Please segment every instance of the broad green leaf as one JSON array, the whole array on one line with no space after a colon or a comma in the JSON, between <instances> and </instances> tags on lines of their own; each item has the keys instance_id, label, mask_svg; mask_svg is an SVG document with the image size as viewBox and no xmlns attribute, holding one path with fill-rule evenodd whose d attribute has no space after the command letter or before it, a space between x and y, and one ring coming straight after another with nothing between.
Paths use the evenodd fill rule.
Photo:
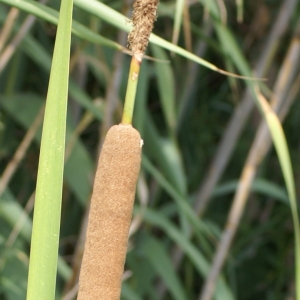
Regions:
<instances>
[{"instance_id":1,"label":"broad green leaf","mask_svg":"<svg viewBox=\"0 0 300 300\"><path fill-rule=\"evenodd\" d=\"M162 175L151 163L146 156L142 156L142 165L157 181L174 200L177 204L180 210L184 213L186 217L191 223L194 227L196 231L203 232L210 236L214 234L209 227L201 220L198 217L194 211L189 205L186 199L165 179Z\"/></svg>"},{"instance_id":2,"label":"broad green leaf","mask_svg":"<svg viewBox=\"0 0 300 300\"><path fill-rule=\"evenodd\" d=\"M24 213L23 209L18 202L9 191L5 191L3 195L0 198L0 217L4 220L13 228L19 220ZM30 243L32 227L32 221L30 217L26 215L24 222L20 231L20 236L29 243ZM71 274L71 270L64 260L59 255L58 262L58 273L63 279L68 280Z\"/></svg>"},{"instance_id":3,"label":"broad green leaf","mask_svg":"<svg viewBox=\"0 0 300 300\"><path fill-rule=\"evenodd\" d=\"M186 177L185 177L180 157L177 148L171 140L167 138L161 138L158 133L149 114L147 114L145 119L146 121L147 131L146 129L143 136L144 142L144 151L150 155L158 164L162 172L167 179L182 195L186 195L187 188L186 185Z\"/></svg>"},{"instance_id":4,"label":"broad green leaf","mask_svg":"<svg viewBox=\"0 0 300 300\"><path fill-rule=\"evenodd\" d=\"M157 212L147 209L144 214L144 218L145 222L158 227L162 229L169 237L175 243L180 247L193 263L195 267L202 276L206 277L209 271L210 266L205 258L185 236L169 221L161 214ZM229 288L226 284L222 277L220 278L217 283L216 293L215 296L217 300L233 300L234 298Z\"/></svg>"},{"instance_id":5,"label":"broad green leaf","mask_svg":"<svg viewBox=\"0 0 300 300\"><path fill-rule=\"evenodd\" d=\"M242 22L243 21L243 17L244 5L243 0L236 0L237 12L237 18L238 22Z\"/></svg>"},{"instance_id":6,"label":"broad green leaf","mask_svg":"<svg viewBox=\"0 0 300 300\"><path fill-rule=\"evenodd\" d=\"M175 83L174 79L173 72L171 65L159 62L155 62L155 67L157 79L159 93L161 101L165 119L167 123L169 129L173 137L175 135L176 119ZM164 50L152 44L151 49L156 59L162 60L169 60Z\"/></svg>"},{"instance_id":7,"label":"broad green leaf","mask_svg":"<svg viewBox=\"0 0 300 300\"><path fill-rule=\"evenodd\" d=\"M216 1L208 0L200 0L198 1L204 5L207 10L208 8L208 10L213 17L217 19L220 19L220 14L217 3Z\"/></svg>"},{"instance_id":8,"label":"broad green leaf","mask_svg":"<svg viewBox=\"0 0 300 300\"><path fill-rule=\"evenodd\" d=\"M66 0L61 2L60 13L54 50L44 117L37 181L32 232L30 256L27 292L27 300L34 300L43 298L45 300L53 300L55 296L57 264L58 260L58 250L60 226L64 161L64 153L65 145L68 89L69 67L73 4L73 0Z\"/></svg>"},{"instance_id":9,"label":"broad green leaf","mask_svg":"<svg viewBox=\"0 0 300 300\"><path fill-rule=\"evenodd\" d=\"M278 200L288 205L289 201L289 200L285 190L277 185L271 182L261 178L259 179L255 179L252 184L251 187L251 191L253 192L260 193L264 195ZM235 192L238 186L239 180L234 180L236 181L232 181L220 184L221 185L217 186L213 192L213 196L221 196L228 193L232 193Z\"/></svg>"},{"instance_id":10,"label":"broad green leaf","mask_svg":"<svg viewBox=\"0 0 300 300\"><path fill-rule=\"evenodd\" d=\"M173 2L160 2L158 6L158 16L160 17L164 16L168 16L170 18L174 18L175 6L177 5Z\"/></svg>"},{"instance_id":11,"label":"broad green leaf","mask_svg":"<svg viewBox=\"0 0 300 300\"><path fill-rule=\"evenodd\" d=\"M151 263L146 258L143 254L138 251L131 251L127 255L126 264L131 273L132 271L133 276L127 280L130 285L137 295L142 299L148 298L155 300L159 300L155 289L153 289L153 283L156 277L156 273ZM139 249L138 245L136 249Z\"/></svg>"},{"instance_id":12,"label":"broad green leaf","mask_svg":"<svg viewBox=\"0 0 300 300\"><path fill-rule=\"evenodd\" d=\"M147 257L150 260L157 272L163 279L170 292L173 296L172 299L182 300L187 299L187 296L175 271L171 261L162 244L158 240L153 237L149 235L143 239L141 250Z\"/></svg>"},{"instance_id":13,"label":"broad green leaf","mask_svg":"<svg viewBox=\"0 0 300 300\"><path fill-rule=\"evenodd\" d=\"M134 291L129 285L123 282L122 285L121 296L121 300L142 300Z\"/></svg>"}]
</instances>

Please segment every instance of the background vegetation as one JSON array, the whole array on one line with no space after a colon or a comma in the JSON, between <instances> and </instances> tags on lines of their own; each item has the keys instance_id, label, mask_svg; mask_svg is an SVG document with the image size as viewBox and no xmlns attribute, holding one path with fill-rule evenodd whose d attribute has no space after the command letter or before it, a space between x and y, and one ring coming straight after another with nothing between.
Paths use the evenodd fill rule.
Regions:
<instances>
[{"instance_id":1,"label":"background vegetation","mask_svg":"<svg viewBox=\"0 0 300 300\"><path fill-rule=\"evenodd\" d=\"M215 299L295 299L295 273L294 230L288 199L280 165L254 104L251 82L233 79L212 71L190 60L157 46L161 42L154 36L147 53L151 57L170 61L170 64L144 59L141 71L133 125L138 128L144 140L142 168L139 181L122 294L122 299L205 299L201 293L218 247L224 240L224 227L228 220L237 226L237 233L229 251L219 250L227 257L216 288ZM35 18L27 13L39 14L33 7L24 5L20 10L11 7L16 1L0 0L0 105L1 109L0 148L0 299L25 299L34 195L36 180L42 119L56 31L54 12L41 6L42 13ZM246 76L253 74L258 77L267 77L268 81L260 84L260 88L282 120L292 161L297 194L299 195L299 130L300 126L299 109L299 45L299 3L295 0L277 1L273 0L249 1L195 1L186 4L172 1L161 1L154 30L156 35L170 41L223 69ZM62 214L56 299L76 299L76 285L82 253L87 211L97 158L106 132L110 126L120 122L130 60L130 56L121 52L119 45L126 46L126 23L114 18L104 9L102 18L86 4L94 1L75 0L73 30L70 66L70 82ZM131 14L132 2L106 1L107 6L127 16ZM247 201L242 218L233 220L233 203L240 203L242 212ZM61 1L48 1L47 5L58 12ZM246 171L251 172L251 177L241 176ZM243 189L248 184L251 190Z\"/></svg>"}]
</instances>

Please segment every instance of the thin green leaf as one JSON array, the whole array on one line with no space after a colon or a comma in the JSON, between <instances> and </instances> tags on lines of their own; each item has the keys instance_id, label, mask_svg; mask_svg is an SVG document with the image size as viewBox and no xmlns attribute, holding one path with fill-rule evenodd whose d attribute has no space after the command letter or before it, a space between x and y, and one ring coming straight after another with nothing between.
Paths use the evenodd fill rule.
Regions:
<instances>
[{"instance_id":1,"label":"thin green leaf","mask_svg":"<svg viewBox=\"0 0 300 300\"><path fill-rule=\"evenodd\" d=\"M214 26L217 33L222 46L223 50L230 58L233 62L235 66L243 76L251 76L251 70L237 42L234 37L230 31L225 25L221 23L216 21L215 23L214 21ZM250 81L249 84L253 84Z\"/></svg>"},{"instance_id":2,"label":"thin green leaf","mask_svg":"<svg viewBox=\"0 0 300 300\"><path fill-rule=\"evenodd\" d=\"M290 201L292 215L295 233L295 247L296 267L295 265L296 273L296 287L300 287L300 228L298 212L294 179L290 157L285 135L280 122L278 118L262 95L256 90L257 94L257 98L261 105L264 116L269 128L281 167ZM300 300L300 292L298 288L296 290L296 299Z\"/></svg>"},{"instance_id":3,"label":"thin green leaf","mask_svg":"<svg viewBox=\"0 0 300 300\"><path fill-rule=\"evenodd\" d=\"M180 30L183 14L183 12L185 0L176 0L176 1L175 13L173 30L172 43L177 45L178 41Z\"/></svg>"},{"instance_id":4,"label":"thin green leaf","mask_svg":"<svg viewBox=\"0 0 300 300\"><path fill-rule=\"evenodd\" d=\"M73 4L99 17L112 25L128 32L132 29L131 24L126 17L102 3L95 0L91 0L87 1L83 0L75 0ZM219 73L236 78L258 80L254 78L237 75L226 71L219 68L205 60L153 34L151 34L149 41L170 51L178 54L190 60L200 64L207 68ZM2 2L17 7L42 18L56 25L55 11L50 8L36 2L29 0L0 0ZM96 35L92 32L88 30L82 25L74 21L73 32L80 37L92 42L101 44L121 50L124 48L120 45L103 37L101 37Z\"/></svg>"},{"instance_id":5,"label":"thin green leaf","mask_svg":"<svg viewBox=\"0 0 300 300\"><path fill-rule=\"evenodd\" d=\"M58 12L51 8L38 2L30 0L0 0L0 2L16 7L20 9L36 16L44 20L56 25L58 24L58 16L59 16ZM76 21L73 21L72 26L72 33L83 39L91 42L97 44L103 45L117 49L121 50L124 48L117 43L99 35L95 33L86 27L82 25Z\"/></svg>"},{"instance_id":6,"label":"thin green leaf","mask_svg":"<svg viewBox=\"0 0 300 300\"><path fill-rule=\"evenodd\" d=\"M102 3L95 0L88 0L90 1L82 0L74 0L74 4L79 7L95 15L116 27L120 29L124 30L128 32L132 29L131 24L127 18L121 14L109 7ZM193 54L151 33L149 41L153 43L166 49L170 51L178 54L184 57L202 65L212 70L228 76L247 79L252 79L250 78L241 76L233 74L223 70Z\"/></svg>"}]
</instances>

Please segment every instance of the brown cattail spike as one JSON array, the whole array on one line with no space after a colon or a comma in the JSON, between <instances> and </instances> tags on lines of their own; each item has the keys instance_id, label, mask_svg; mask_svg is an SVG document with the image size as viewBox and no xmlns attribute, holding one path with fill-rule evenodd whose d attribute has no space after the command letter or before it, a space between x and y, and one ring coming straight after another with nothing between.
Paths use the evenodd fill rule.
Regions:
<instances>
[{"instance_id":1,"label":"brown cattail spike","mask_svg":"<svg viewBox=\"0 0 300 300\"><path fill-rule=\"evenodd\" d=\"M158 0L136 0L133 5L134 10L132 16L133 29L130 33L128 37L128 47L132 50L133 54L140 54L144 53L148 44L149 37L152 31L154 22L157 16L157 12Z\"/></svg>"},{"instance_id":2,"label":"brown cattail spike","mask_svg":"<svg viewBox=\"0 0 300 300\"><path fill-rule=\"evenodd\" d=\"M85 247L79 282L79 291L77 300L120 300L121 283L127 248L128 233L132 216L132 211L141 159L141 138L138 132L130 125L118 125L112 127L108 132L102 149L96 174L91 204L87 234Z\"/></svg>"}]
</instances>

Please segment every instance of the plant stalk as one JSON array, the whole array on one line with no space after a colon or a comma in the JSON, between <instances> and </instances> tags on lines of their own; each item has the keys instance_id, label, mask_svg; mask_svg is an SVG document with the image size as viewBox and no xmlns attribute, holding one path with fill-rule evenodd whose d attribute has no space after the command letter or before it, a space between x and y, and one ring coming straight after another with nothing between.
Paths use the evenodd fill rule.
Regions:
<instances>
[{"instance_id":1,"label":"plant stalk","mask_svg":"<svg viewBox=\"0 0 300 300\"><path fill-rule=\"evenodd\" d=\"M130 66L127 88L124 106L123 114L121 123L124 124L132 124L132 120L135 100L139 73L142 60L142 56L133 55L132 58Z\"/></svg>"}]
</instances>

